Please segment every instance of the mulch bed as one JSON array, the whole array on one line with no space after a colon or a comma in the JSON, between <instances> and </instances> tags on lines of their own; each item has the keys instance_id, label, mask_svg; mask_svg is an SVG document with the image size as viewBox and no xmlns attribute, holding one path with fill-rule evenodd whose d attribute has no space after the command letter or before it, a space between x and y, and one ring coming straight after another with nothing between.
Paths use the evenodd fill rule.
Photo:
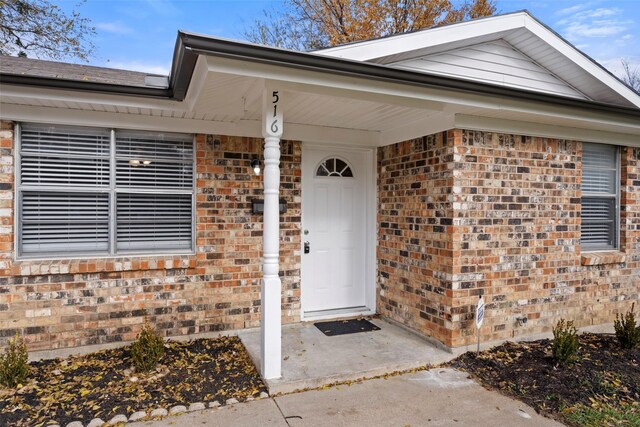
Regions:
<instances>
[{"instance_id":1,"label":"mulch bed","mask_svg":"<svg viewBox=\"0 0 640 427\"><path fill-rule=\"evenodd\" d=\"M632 407L640 410L640 348L622 349L613 335L595 334L581 334L579 338L579 360L569 365L557 365L551 354L551 340L515 343L509 342L479 354L468 352L451 362L450 366L464 370L488 388L498 390L507 395L518 399L533 407L539 413L572 425L576 425L566 416L566 411L576 407L592 407L603 404L613 407Z\"/></svg>"},{"instance_id":2,"label":"mulch bed","mask_svg":"<svg viewBox=\"0 0 640 427\"><path fill-rule=\"evenodd\" d=\"M162 363L155 372L140 374L131 371L132 365L128 347L106 350L82 356L37 362L32 363L33 373L29 384L17 390L0 390L0 426L42 426L54 420L62 426L77 420L86 423L97 417L107 421L117 414L130 415L134 412L194 403L217 401L224 405L227 399L235 398L241 401L251 396L256 397L266 389L240 340L236 337L222 337L215 339L201 339L185 342L167 342Z\"/></svg>"}]
</instances>

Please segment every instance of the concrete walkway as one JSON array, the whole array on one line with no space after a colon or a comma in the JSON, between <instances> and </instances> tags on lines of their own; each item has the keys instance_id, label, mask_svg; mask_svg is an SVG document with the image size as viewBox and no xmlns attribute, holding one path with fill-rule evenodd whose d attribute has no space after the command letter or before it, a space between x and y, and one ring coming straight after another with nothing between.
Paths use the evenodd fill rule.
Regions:
<instances>
[{"instance_id":1,"label":"concrete walkway","mask_svg":"<svg viewBox=\"0 0 640 427\"><path fill-rule=\"evenodd\" d=\"M271 395L289 393L310 388L317 388L328 384L378 376L399 371L405 371L420 367L439 364L451 360L455 355L442 349L413 333L382 318L369 320L381 329L377 331L335 336L326 336L311 322L287 325L282 328L282 378L265 381ZM251 329L238 332L240 337L256 366L260 366L260 329Z\"/></svg>"},{"instance_id":2,"label":"concrete walkway","mask_svg":"<svg viewBox=\"0 0 640 427\"><path fill-rule=\"evenodd\" d=\"M286 395L167 418L163 420L129 424L136 427L150 427L171 426L175 427L218 426L250 427L257 426L280 426L284 427L313 426L454 426L561 426L561 424L536 414L534 410L519 402L487 390L468 378L466 373L451 369L438 368L384 379L367 380L359 383Z\"/></svg>"}]
</instances>

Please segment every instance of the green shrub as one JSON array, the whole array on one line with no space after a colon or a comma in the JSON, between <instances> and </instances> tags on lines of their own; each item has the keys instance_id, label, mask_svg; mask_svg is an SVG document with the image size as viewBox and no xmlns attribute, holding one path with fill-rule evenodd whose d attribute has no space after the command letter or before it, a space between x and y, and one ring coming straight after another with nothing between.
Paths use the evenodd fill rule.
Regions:
<instances>
[{"instance_id":1,"label":"green shrub","mask_svg":"<svg viewBox=\"0 0 640 427\"><path fill-rule=\"evenodd\" d=\"M614 322L615 334L621 346L628 349L635 347L640 341L640 329L636 324L634 312L635 303L633 303L630 310L623 316L617 314Z\"/></svg>"},{"instance_id":2,"label":"green shrub","mask_svg":"<svg viewBox=\"0 0 640 427\"><path fill-rule=\"evenodd\" d=\"M157 364L162 358L164 354L164 339L145 321L145 322L141 331L138 335L136 341L131 344L131 348L130 350L133 363L137 371L147 372L155 368Z\"/></svg>"},{"instance_id":3,"label":"green shrub","mask_svg":"<svg viewBox=\"0 0 640 427\"><path fill-rule=\"evenodd\" d=\"M14 337L10 339L5 350L4 354L0 355L0 384L6 387L12 388L25 382L30 373L30 368L28 362L28 354L26 344L24 340L18 332Z\"/></svg>"},{"instance_id":4,"label":"green shrub","mask_svg":"<svg viewBox=\"0 0 640 427\"><path fill-rule=\"evenodd\" d=\"M571 362L577 359L578 341L577 334L577 330L574 325L573 321L565 321L565 319L560 319L553 329L553 338L552 353L554 358L557 362L564 363Z\"/></svg>"}]
</instances>

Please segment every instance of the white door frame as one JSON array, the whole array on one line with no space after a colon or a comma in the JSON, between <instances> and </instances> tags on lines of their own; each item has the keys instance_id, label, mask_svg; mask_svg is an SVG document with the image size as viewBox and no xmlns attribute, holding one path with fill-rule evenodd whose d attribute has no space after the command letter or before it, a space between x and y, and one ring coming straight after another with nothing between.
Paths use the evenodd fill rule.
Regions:
<instances>
[{"instance_id":1,"label":"white door frame","mask_svg":"<svg viewBox=\"0 0 640 427\"><path fill-rule=\"evenodd\" d=\"M365 238L365 302L366 310L358 311L337 310L325 316L305 316L304 301L302 297L302 289L304 285L302 261L301 262L301 280L300 289L301 295L300 316L302 321L309 320L317 320L325 318L349 317L355 314L376 314L376 258L377 236L376 228L377 216L377 198L376 194L377 184L377 153L375 148L363 147L352 147L336 144L322 144L307 142L302 142L301 181L303 181L305 152L310 149L331 150L337 154L341 152L360 152L364 154L366 167L364 183L365 187ZM304 232L304 208L301 200L301 214L300 251L301 257L305 256L303 247L305 239ZM303 196L305 189L301 183L302 192Z\"/></svg>"}]
</instances>

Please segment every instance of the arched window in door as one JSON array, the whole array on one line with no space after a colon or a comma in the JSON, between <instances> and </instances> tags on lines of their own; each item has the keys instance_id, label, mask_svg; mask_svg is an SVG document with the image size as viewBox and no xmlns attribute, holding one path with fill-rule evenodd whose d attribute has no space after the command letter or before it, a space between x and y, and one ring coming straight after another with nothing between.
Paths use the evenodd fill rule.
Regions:
<instances>
[{"instance_id":1,"label":"arched window in door","mask_svg":"<svg viewBox=\"0 0 640 427\"><path fill-rule=\"evenodd\" d=\"M353 172L351 166L345 161L336 157L332 157L321 161L316 170L316 177L354 177Z\"/></svg>"}]
</instances>

